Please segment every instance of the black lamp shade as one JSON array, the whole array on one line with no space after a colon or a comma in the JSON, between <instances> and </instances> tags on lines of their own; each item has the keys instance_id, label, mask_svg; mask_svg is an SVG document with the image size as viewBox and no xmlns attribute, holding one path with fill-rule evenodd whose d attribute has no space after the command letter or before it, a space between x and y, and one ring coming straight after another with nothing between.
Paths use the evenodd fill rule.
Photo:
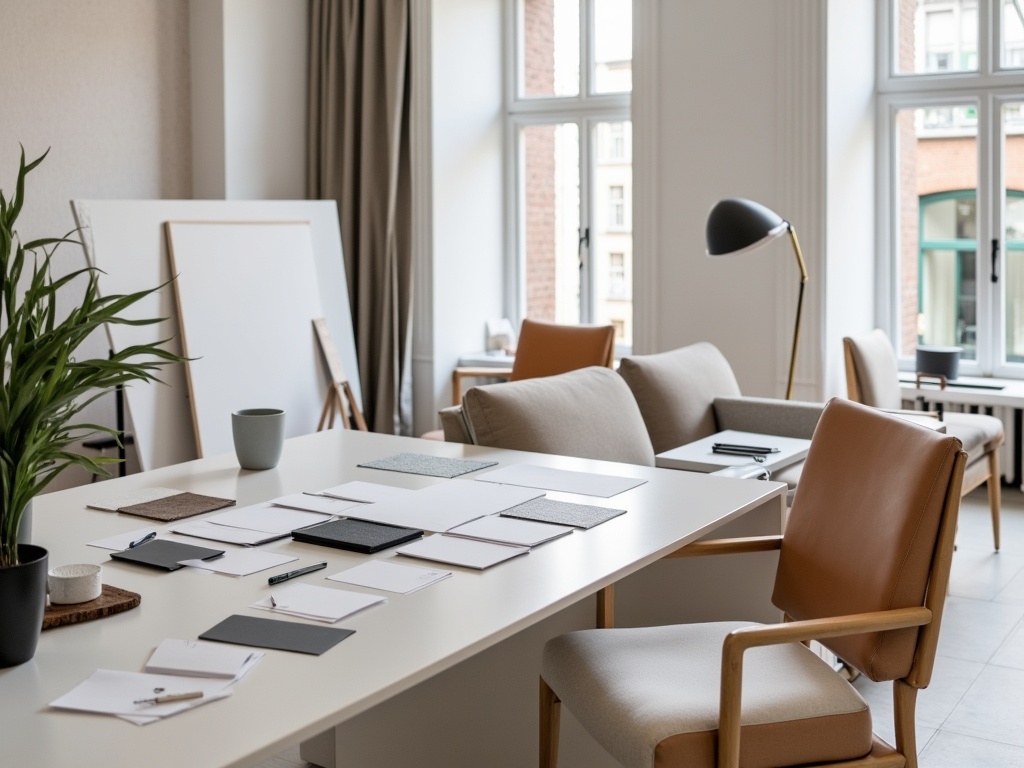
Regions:
<instances>
[{"instance_id":1,"label":"black lamp shade","mask_svg":"<svg viewBox=\"0 0 1024 768\"><path fill-rule=\"evenodd\" d=\"M706 233L707 255L712 256L733 255L756 247L766 241L782 234L788 229L788 223L772 210L752 200L741 198L728 198L720 201L712 208L706 223Z\"/></svg>"}]
</instances>

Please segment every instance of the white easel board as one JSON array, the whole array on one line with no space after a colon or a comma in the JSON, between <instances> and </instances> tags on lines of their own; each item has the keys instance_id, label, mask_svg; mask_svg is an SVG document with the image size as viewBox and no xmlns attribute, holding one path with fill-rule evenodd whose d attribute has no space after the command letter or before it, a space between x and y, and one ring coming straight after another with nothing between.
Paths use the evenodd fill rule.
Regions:
<instances>
[{"instance_id":1,"label":"white easel board","mask_svg":"<svg viewBox=\"0 0 1024 768\"><path fill-rule=\"evenodd\" d=\"M232 451L231 412L245 408L279 408L285 411L285 437L316 432L320 408L327 390L327 373L322 367L312 321L321 316L310 226L301 222L170 222L166 224L170 262L176 277L175 288L183 354L190 359L186 364L198 454L203 457Z\"/></svg>"},{"instance_id":2,"label":"white easel board","mask_svg":"<svg viewBox=\"0 0 1024 768\"><path fill-rule=\"evenodd\" d=\"M356 397L361 400L358 369L336 202L332 201L148 200L73 200L71 206L89 265L102 269L100 287L104 294L126 294L168 283L172 275L166 251L165 221L306 221L310 223L321 305ZM134 384L125 388L125 404L130 415L141 468L145 470L171 465L198 457L184 366L167 367L158 374L165 385ZM174 289L170 286L136 304L132 317L167 317L167 322L149 326L107 326L110 348L120 350L130 345L172 338L167 348L181 353Z\"/></svg>"}]
</instances>

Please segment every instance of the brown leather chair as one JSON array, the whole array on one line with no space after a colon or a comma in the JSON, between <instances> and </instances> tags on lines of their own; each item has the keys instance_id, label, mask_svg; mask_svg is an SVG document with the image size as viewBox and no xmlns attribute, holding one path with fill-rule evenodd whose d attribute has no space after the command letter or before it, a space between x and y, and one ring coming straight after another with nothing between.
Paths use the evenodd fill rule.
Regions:
<instances>
[{"instance_id":1,"label":"brown leather chair","mask_svg":"<svg viewBox=\"0 0 1024 768\"><path fill-rule=\"evenodd\" d=\"M805 765L916 766L915 705L917 691L930 683L948 580L966 456L958 439L851 401L836 399L827 403L815 432L784 534L770 539L781 549L772 601L788 620L777 625L723 622L658 627L586 630L562 635L548 642L543 652L540 707L540 766L553 766L557 759L559 710L565 703L585 729L617 760L629 767L744 768ZM897 744L891 746L873 735L869 706L845 679L804 644L814 638L873 681L893 681ZM700 541L682 551L700 555Z\"/></svg>"},{"instance_id":2,"label":"brown leather chair","mask_svg":"<svg viewBox=\"0 0 1024 768\"><path fill-rule=\"evenodd\" d=\"M524 319L521 325L515 358L507 380L515 381L556 375L591 366L613 367L615 328L610 325L571 325L550 323ZM471 434L466 428L461 405L456 405L439 412L443 429L421 435L429 439L443 439L450 442L472 443ZM478 369L483 374L486 369Z\"/></svg>"},{"instance_id":3,"label":"brown leather chair","mask_svg":"<svg viewBox=\"0 0 1024 768\"><path fill-rule=\"evenodd\" d=\"M851 400L882 409L897 411L902 408L902 397L898 379L898 363L891 342L883 330L876 329L867 334L843 339L848 396ZM1001 421L994 417L981 414L946 412L943 417L947 432L959 438L969 457L963 484L963 492L968 493L986 482L992 522L994 548L998 551L1000 547L1001 479L999 464L999 450L1004 441L1004 429Z\"/></svg>"}]
</instances>

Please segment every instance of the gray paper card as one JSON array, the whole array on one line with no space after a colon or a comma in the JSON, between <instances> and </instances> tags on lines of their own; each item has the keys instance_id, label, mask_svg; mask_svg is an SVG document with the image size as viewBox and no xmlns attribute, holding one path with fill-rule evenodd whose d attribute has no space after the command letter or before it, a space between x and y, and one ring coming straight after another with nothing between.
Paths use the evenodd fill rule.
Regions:
<instances>
[{"instance_id":1,"label":"gray paper card","mask_svg":"<svg viewBox=\"0 0 1024 768\"><path fill-rule=\"evenodd\" d=\"M557 501L541 497L521 504L501 512L503 516L571 526L584 529L591 528L626 512L621 509L612 509L596 506Z\"/></svg>"},{"instance_id":2,"label":"gray paper card","mask_svg":"<svg viewBox=\"0 0 1024 768\"><path fill-rule=\"evenodd\" d=\"M480 461L407 453L402 453L357 465L361 467L448 478L452 478L488 467L496 465L498 461Z\"/></svg>"},{"instance_id":3,"label":"gray paper card","mask_svg":"<svg viewBox=\"0 0 1024 768\"><path fill-rule=\"evenodd\" d=\"M318 626L278 620L236 615L232 615L200 635L199 639L272 649L319 655L353 634L355 630Z\"/></svg>"}]
</instances>

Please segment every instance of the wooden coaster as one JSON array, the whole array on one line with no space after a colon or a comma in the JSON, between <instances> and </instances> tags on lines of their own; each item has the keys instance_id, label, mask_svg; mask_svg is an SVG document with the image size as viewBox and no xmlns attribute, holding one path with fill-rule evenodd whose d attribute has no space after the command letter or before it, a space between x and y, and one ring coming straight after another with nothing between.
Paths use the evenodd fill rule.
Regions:
<instances>
[{"instance_id":1,"label":"wooden coaster","mask_svg":"<svg viewBox=\"0 0 1024 768\"><path fill-rule=\"evenodd\" d=\"M87 621L129 610L139 605L142 599L139 594L108 585L103 585L101 594L98 598L84 603L65 605L50 605L46 607L42 626L43 630L54 627Z\"/></svg>"}]
</instances>

